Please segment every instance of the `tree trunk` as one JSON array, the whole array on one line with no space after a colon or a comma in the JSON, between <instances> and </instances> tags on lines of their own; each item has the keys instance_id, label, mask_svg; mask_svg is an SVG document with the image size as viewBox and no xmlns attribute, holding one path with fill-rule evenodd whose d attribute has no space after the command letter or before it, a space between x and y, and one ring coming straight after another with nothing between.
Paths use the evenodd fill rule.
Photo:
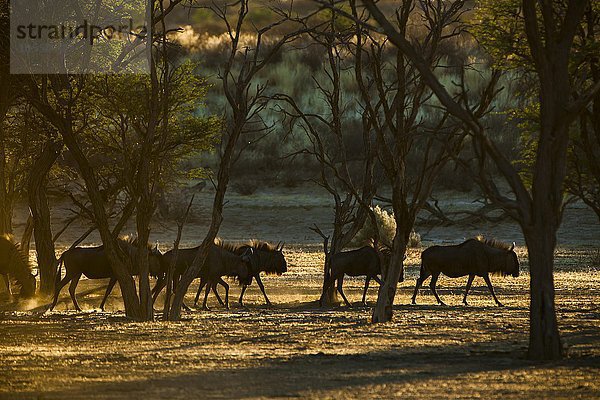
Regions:
<instances>
[{"instance_id":1,"label":"tree trunk","mask_svg":"<svg viewBox=\"0 0 600 400\"><path fill-rule=\"evenodd\" d=\"M209 248L214 242L222 221L223 198L226 191L227 183L222 186L219 180L213 206L212 222L206 237L204 239L192 264L181 277L176 289L169 315L169 320L176 321L180 319L181 311L185 295L191 283L198 275L208 255Z\"/></svg>"},{"instance_id":2,"label":"tree trunk","mask_svg":"<svg viewBox=\"0 0 600 400\"><path fill-rule=\"evenodd\" d=\"M12 234L12 226L13 204L12 197L9 191L6 173L6 151L4 145L4 131L0 119L0 234Z\"/></svg>"},{"instance_id":3,"label":"tree trunk","mask_svg":"<svg viewBox=\"0 0 600 400\"><path fill-rule=\"evenodd\" d=\"M8 233L12 233L12 220L13 202L9 195L8 190L6 171L5 165L7 158L6 156L4 122L10 107L14 99L14 84L10 81L14 78L10 73L9 63L10 57L9 35L10 30L9 13L9 1L0 1L0 28L0 129L0 235Z\"/></svg>"},{"instance_id":4,"label":"tree trunk","mask_svg":"<svg viewBox=\"0 0 600 400\"><path fill-rule=\"evenodd\" d=\"M34 234L40 280L40 290L42 294L49 295L53 293L56 273L56 267L57 263L51 227L50 214L50 210L46 194L47 174L59 155L63 146L62 142L48 142L45 146L40 156L35 162L32 168L30 178L28 184L28 197L29 205L33 218Z\"/></svg>"},{"instance_id":5,"label":"tree trunk","mask_svg":"<svg viewBox=\"0 0 600 400\"><path fill-rule=\"evenodd\" d=\"M154 318L153 302L150 290L149 271L149 263L147 247L150 231L149 223L151 216L151 210L148 210L148 198L142 203L141 199L138 204L136 218L137 223L138 243L137 261L139 270L139 294L141 318L145 321L152 321Z\"/></svg>"},{"instance_id":6,"label":"tree trunk","mask_svg":"<svg viewBox=\"0 0 600 400\"><path fill-rule=\"evenodd\" d=\"M529 225L521 226L527 243L530 265L530 335L528 357L537 360L553 360L562 358L562 350L555 309L555 296L553 275L554 265L554 252L556 244L556 234L560 225L563 200L562 188L566 172L566 162L569 137L568 132L569 126L565 117L555 105L559 101L549 102L546 97L541 115L541 130L532 188L532 219ZM555 98L559 98L558 93L554 93Z\"/></svg>"},{"instance_id":7,"label":"tree trunk","mask_svg":"<svg viewBox=\"0 0 600 400\"><path fill-rule=\"evenodd\" d=\"M555 360L562 358L562 349L557 322L555 307L555 295L553 275L553 264L555 235L548 233L548 229L541 224L530 231L526 232L526 239L529 253L530 273L530 329L528 357L537 360Z\"/></svg>"},{"instance_id":8,"label":"tree trunk","mask_svg":"<svg viewBox=\"0 0 600 400\"><path fill-rule=\"evenodd\" d=\"M403 273L403 266L404 256L406 252L408 235L403 230L404 227L397 221L396 232L393 244L391 260L389 266L383 266L382 276L384 283L379 289L377 303L373 310L372 319L372 323L378 323L391 321L393 316L393 305L399 279Z\"/></svg>"},{"instance_id":9,"label":"tree trunk","mask_svg":"<svg viewBox=\"0 0 600 400\"><path fill-rule=\"evenodd\" d=\"M329 249L329 237L324 237L323 247L324 259L324 271L323 275L322 296L325 304L334 304L339 303L335 286L326 289L326 284L331 274L331 258L333 250L333 246ZM334 227L334 239L336 233Z\"/></svg>"},{"instance_id":10,"label":"tree trunk","mask_svg":"<svg viewBox=\"0 0 600 400\"><path fill-rule=\"evenodd\" d=\"M0 215L0 234L12 234L12 219L13 209L11 201L5 201L4 199L0 199Z\"/></svg>"},{"instance_id":11,"label":"tree trunk","mask_svg":"<svg viewBox=\"0 0 600 400\"><path fill-rule=\"evenodd\" d=\"M231 133L227 141L225 150L221 159L217 179L218 177L216 192L214 197L211 223L208 233L202 243L194 260L190 266L182 276L177 286L171 307L169 316L169 320L175 321L180 319L181 309L185 295L190 285L200 272L209 251L209 247L213 244L223 219L222 214L224 203L224 199L229 180L233 154L235 150L235 146L242 132L244 124L244 119L239 117L234 119L234 129Z\"/></svg>"},{"instance_id":12,"label":"tree trunk","mask_svg":"<svg viewBox=\"0 0 600 400\"><path fill-rule=\"evenodd\" d=\"M119 255L119 251L114 241L114 238L110 229L102 196L94 172L85 155L80 148L70 123L64 120L56 125L59 127L65 143L71 152L77 164L86 185L87 192L93 209L97 227L104 245L105 252L119 283L125 307L126 316L131 319L140 321L144 318L140 309L140 302L136 292L135 283L129 270Z\"/></svg>"},{"instance_id":13,"label":"tree trunk","mask_svg":"<svg viewBox=\"0 0 600 400\"><path fill-rule=\"evenodd\" d=\"M31 213L30 213L27 219L24 231L21 238L20 245L21 251L28 256L30 248L31 240L33 233L34 228L33 217Z\"/></svg>"}]
</instances>

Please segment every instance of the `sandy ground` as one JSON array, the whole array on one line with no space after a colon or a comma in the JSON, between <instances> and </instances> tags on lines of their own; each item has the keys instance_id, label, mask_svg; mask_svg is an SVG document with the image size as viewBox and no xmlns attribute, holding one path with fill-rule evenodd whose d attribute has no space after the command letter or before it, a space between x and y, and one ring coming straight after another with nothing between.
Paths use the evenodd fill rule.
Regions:
<instances>
[{"instance_id":1,"label":"sandy ground","mask_svg":"<svg viewBox=\"0 0 600 400\"><path fill-rule=\"evenodd\" d=\"M293 244L320 244L323 240L308 228L317 223L326 234L332 229L333 207L331 197L318 188L304 186L295 188L259 189L254 195L242 196L232 191L227 192L223 221L219 235L228 240L241 241L253 238L277 242L282 241ZM480 234L524 246L524 241L521 231L517 224L509 222L499 224L485 223L470 226L438 227L416 227L425 244L455 243ZM600 245L600 226L597 216L584 205L577 202L566 210L558 236L558 247L598 249ZM194 246L202 241L210 223L211 209L214 192L208 187L196 195L188 223L185 228L182 239L182 246ZM441 207L447 211L476 210L481 204L472 202L477 195L452 192L442 192L435 195ZM173 221L156 219L151 234L151 242L159 241L164 249L169 249L176 236L177 226ZM55 232L61 229L71 206L69 202L52 199L52 218ZM73 223L58 241L59 251L71 244L89 226ZM19 208L14 222L18 238L24 227L27 211L26 205L22 204ZM190 194L173 197L172 209L185 209ZM99 234L93 233L84 244L100 244ZM135 226L132 221L122 233L135 232ZM422 217L428 216L424 211Z\"/></svg>"},{"instance_id":2,"label":"sandy ground","mask_svg":"<svg viewBox=\"0 0 600 400\"><path fill-rule=\"evenodd\" d=\"M235 241L250 237L288 241L285 252L291 269L283 276L263 279L274 308L266 308L257 286L250 287L245 298L247 308L237 307L239 288L232 284L230 312L219 306L212 295L208 301L213 310L185 312L181 322L131 323L124 318L118 287L111 295L106 312L97 311L106 282L82 280L78 289L78 300L86 312L76 313L64 288L56 312L43 313L48 300L41 299L17 305L29 311L9 311L16 306L0 302L0 398L86 399L141 398L147 399L198 398L536 398L600 398L600 266L591 261L600 243L600 229L594 215L581 207L568 210L559 239L555 279L560 329L568 357L561 362L533 363L524 359L528 337L528 275L526 253L518 228L512 224L421 230L425 244L458 241L480 232L507 240L515 238L524 270L519 279L492 277L498 295L505 307L496 307L482 280L476 280L469 299L470 306L460 305L466 279L440 278L438 291L449 307L436 306L429 289L422 289L416 306L408 305L418 270L420 248L409 253L406 281L400 285L393 323L369 325L370 306L318 308L322 259L319 239L306 228L316 222L326 227L332 212L326 198L290 190L251 197L230 196L221 235ZM200 195L193 220L184 233L184 245L196 244L203 236L206 220L205 210L210 194ZM363 280L347 278L344 291L352 302L360 301ZM157 225L152 234L167 248L175 232L169 224ZM81 231L75 225L61 240L58 248L64 248ZM369 289L370 305L375 301L376 287ZM195 284L188 294L187 303L193 303Z\"/></svg>"},{"instance_id":3,"label":"sandy ground","mask_svg":"<svg viewBox=\"0 0 600 400\"><path fill-rule=\"evenodd\" d=\"M320 254L316 246L289 248L287 257L291 265L290 272L282 277L265 277L264 282L275 307L265 308L258 287L251 287L246 295L247 308L241 308L234 304L240 289L232 286L232 310L220 308L212 295L208 301L213 310L186 312L181 322L130 323L124 319L118 289L110 298L108 313L96 312L103 290L101 282L84 281L79 290L80 303L90 311L76 314L65 290L57 311L51 313L33 312L4 312L0 314L0 398L91 399L142 398L146 399L197 398L418 398L600 398L600 274L596 267L566 267L556 274L557 303L561 332L569 356L564 361L552 363L533 363L524 359L527 342L528 318L528 272L517 278L493 278L496 290L505 307L495 307L482 281L476 279L468 307L460 305L465 279L440 279L438 291L449 307L436 306L428 289L421 290L417 306L408 305L418 268L408 267L406 283L401 284L393 323L369 325L370 308L357 305L353 307L318 308ZM351 279L346 281L346 293L352 302L360 301L362 280ZM369 291L371 305L375 300L376 288ZM412 251L410 262L417 261L418 251ZM194 290L190 290L187 301L192 302Z\"/></svg>"}]
</instances>

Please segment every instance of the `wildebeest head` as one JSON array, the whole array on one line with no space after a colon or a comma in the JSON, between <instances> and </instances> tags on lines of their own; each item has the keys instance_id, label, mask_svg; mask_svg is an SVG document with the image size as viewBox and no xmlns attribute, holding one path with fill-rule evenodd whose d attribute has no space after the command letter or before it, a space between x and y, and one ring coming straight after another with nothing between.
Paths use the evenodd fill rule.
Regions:
<instances>
[{"instance_id":1,"label":"wildebeest head","mask_svg":"<svg viewBox=\"0 0 600 400\"><path fill-rule=\"evenodd\" d=\"M250 248L246 248L248 249L240 256L240 262L235 268L234 274L236 275L241 283L247 282L250 276L251 264L253 257L254 253L254 249Z\"/></svg>"},{"instance_id":2,"label":"wildebeest head","mask_svg":"<svg viewBox=\"0 0 600 400\"><path fill-rule=\"evenodd\" d=\"M275 252L272 254L273 259L272 261L275 268L275 272L279 275L283 274L283 273L287 272L287 263L282 251L285 244L286 243L279 245L278 245Z\"/></svg>"},{"instance_id":3,"label":"wildebeest head","mask_svg":"<svg viewBox=\"0 0 600 400\"><path fill-rule=\"evenodd\" d=\"M166 269L163 260L163 253L160 251L158 241L153 248L149 250L148 256L149 262L149 271L151 276L157 277L163 273L168 267L168 265Z\"/></svg>"},{"instance_id":4,"label":"wildebeest head","mask_svg":"<svg viewBox=\"0 0 600 400\"><path fill-rule=\"evenodd\" d=\"M35 296L36 286L36 280L35 275L31 274L32 273L28 273L19 279L19 283L21 286L20 296L27 298Z\"/></svg>"},{"instance_id":5,"label":"wildebeest head","mask_svg":"<svg viewBox=\"0 0 600 400\"><path fill-rule=\"evenodd\" d=\"M510 275L514 277L518 277L519 275L519 271L520 267L519 263L518 258L514 250L515 245L514 241L512 245L507 251L508 252L506 270L505 269L506 275Z\"/></svg>"},{"instance_id":6,"label":"wildebeest head","mask_svg":"<svg viewBox=\"0 0 600 400\"><path fill-rule=\"evenodd\" d=\"M287 272L287 263L282 251L284 246L280 241L276 246L267 242L259 241L253 239L247 244L239 248L241 249L252 248L255 252L255 256L253 260L252 271L256 272L259 271L263 271L269 274L275 274L280 275Z\"/></svg>"}]
</instances>

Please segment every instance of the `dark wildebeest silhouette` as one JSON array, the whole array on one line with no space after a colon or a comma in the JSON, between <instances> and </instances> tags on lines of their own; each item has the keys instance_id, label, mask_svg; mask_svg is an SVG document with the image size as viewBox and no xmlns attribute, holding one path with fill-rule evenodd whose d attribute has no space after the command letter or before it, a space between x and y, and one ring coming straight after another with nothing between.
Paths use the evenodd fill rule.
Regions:
<instances>
[{"instance_id":1,"label":"dark wildebeest silhouette","mask_svg":"<svg viewBox=\"0 0 600 400\"><path fill-rule=\"evenodd\" d=\"M11 235L0 235L0 273L4 278L6 286L9 296L12 296L10 280L14 280L21 287L19 297L31 297L35 294L36 286L36 281L35 276L31 272L27 255L22 252L19 245L14 241Z\"/></svg>"},{"instance_id":2,"label":"dark wildebeest silhouette","mask_svg":"<svg viewBox=\"0 0 600 400\"><path fill-rule=\"evenodd\" d=\"M238 245L227 244L229 250L239 255L246 254L252 249L249 266L250 267L248 279L241 281L242 287L239 300L239 304L243 306L243 297L248 286L252 283L252 279L255 279L263 295L268 306L272 305L266 294L264 286L260 277L260 273L281 275L287 271L287 262L282 252L284 245L279 243L275 246L266 242L256 240L252 240L246 244ZM200 287L195 298L195 305L197 302L202 288Z\"/></svg>"},{"instance_id":3,"label":"dark wildebeest silhouette","mask_svg":"<svg viewBox=\"0 0 600 400\"><path fill-rule=\"evenodd\" d=\"M416 304L417 291L428 277L432 276L430 287L439 305L445 305L441 300L436 291L436 283L440 273L452 278L469 276L464 296L463 303L467 305L467 296L475 276L483 277L497 305L502 306L495 294L489 277L490 273L504 276L511 275L515 277L519 277L519 262L514 249L515 244L510 245L491 239L476 238L468 240L459 245L449 246L431 246L420 255L422 260L419 279L418 277L412 299L412 304Z\"/></svg>"},{"instance_id":4,"label":"dark wildebeest silhouette","mask_svg":"<svg viewBox=\"0 0 600 400\"><path fill-rule=\"evenodd\" d=\"M69 289L70 296L77 311L81 311L75 295L76 288L81 277L81 275L85 275L88 279L103 279L110 278L105 294L100 305L100 309L104 311L104 306L107 299L117 281L116 276L105 253L103 245L95 247L75 247L64 252L61 256L58 261L59 266L56 278L54 298L49 310L53 310L58 301L58 297L61 290L67 283L71 282ZM126 257L128 262L134 269L134 272L130 271L132 276L139 275L139 270L135 270L138 266L136 259L138 249L137 238L126 236L117 239L117 244ZM149 260L149 274L154 277L158 277L162 272L161 254L157 246L154 247L148 244L147 248ZM61 281L61 268L63 264L65 268L65 276Z\"/></svg>"},{"instance_id":5,"label":"dark wildebeest silhouette","mask_svg":"<svg viewBox=\"0 0 600 400\"><path fill-rule=\"evenodd\" d=\"M371 278L382 286L382 280L377 276L382 274L382 266L378 252L382 254L384 263L389 263L391 255L390 249L386 246L380 245L377 250L372 246L365 246L359 249L341 252L331 256L330 267L323 288L323 292L319 300L319 305L322 307L325 294L332 289L337 279L337 289L347 306L351 307L350 303L347 299L343 291L343 280L345 275L352 276L366 276L364 291L363 292L362 303L366 305L366 295ZM399 282L404 281L403 270L399 278Z\"/></svg>"},{"instance_id":6,"label":"dark wildebeest silhouette","mask_svg":"<svg viewBox=\"0 0 600 400\"><path fill-rule=\"evenodd\" d=\"M228 310L229 307L228 299L229 289L229 285L221 278L225 276L231 277L242 282L247 281L250 268L249 266L253 250L248 248L243 254L239 255L235 254L230 250L232 246L218 239L209 249L208 256L197 277L201 279L199 292L207 285L203 305L203 309L208 309L207 304L208 293L212 289L221 305L225 305ZM174 292L181 277L193 262L198 252L199 247L184 249L179 249L173 275L173 290ZM159 278L153 292L153 300L155 301L159 293L166 285L166 273ZM163 267L165 271L172 262L174 255L174 251L172 250L165 253L163 257ZM225 288L226 293L224 304L218 293L216 287L218 283Z\"/></svg>"}]
</instances>

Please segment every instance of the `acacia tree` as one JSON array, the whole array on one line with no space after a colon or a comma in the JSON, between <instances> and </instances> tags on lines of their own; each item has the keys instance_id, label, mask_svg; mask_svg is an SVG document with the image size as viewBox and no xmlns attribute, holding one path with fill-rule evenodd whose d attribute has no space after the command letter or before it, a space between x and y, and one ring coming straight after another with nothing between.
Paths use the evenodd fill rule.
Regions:
<instances>
[{"instance_id":1,"label":"acacia tree","mask_svg":"<svg viewBox=\"0 0 600 400\"><path fill-rule=\"evenodd\" d=\"M248 132L256 132L255 121L261 122L260 115L267 105L269 99L265 94L267 86L256 82L256 76L270 62L283 46L294 40L305 31L302 27L277 37L269 37L277 27L291 20L292 4L289 9L271 9L280 19L266 26L259 28L246 19L249 12L249 0L241 0L231 4L220 5L214 2L209 6L199 6L210 10L222 21L229 39L229 55L218 76L227 102L224 131L220 151L219 167L216 176L216 189L212 209L211 224L193 262L182 276L176 290L170 310L169 319L179 320L184 297L192 281L198 276L204 261L221 225L225 194L228 186L232 164L239 158L238 143L241 136ZM241 37L246 33L252 33L253 37L249 42L241 43ZM235 9L235 15L231 15L231 8ZM267 38L271 39L270 43L265 43Z\"/></svg>"},{"instance_id":2,"label":"acacia tree","mask_svg":"<svg viewBox=\"0 0 600 400\"><path fill-rule=\"evenodd\" d=\"M576 122L571 130L571 142L568 153L568 167L565 179L565 190L577 199L581 200L593 210L600 221L600 91L598 91L589 104L582 108ZM587 88L600 85L600 4L596 2L590 2L586 10L582 21L577 28L573 43L572 55L569 67L573 81L572 88L572 95L574 99L578 99L586 95Z\"/></svg>"},{"instance_id":3,"label":"acacia tree","mask_svg":"<svg viewBox=\"0 0 600 400\"><path fill-rule=\"evenodd\" d=\"M78 118L77 108L85 85L85 77L56 76L49 79L42 77L42 82L39 83L33 80L28 86L28 98L45 118L57 129L78 166L79 171L86 185L86 190L90 201L95 223L102 239L105 251L119 282L125 305L126 315L132 319L141 320L139 300L136 295L134 282L127 267L124 256L119 251L109 225L109 221L97 176L87 156L82 149L80 141L80 136L87 126L87 121ZM45 83L49 81L49 86Z\"/></svg>"},{"instance_id":4,"label":"acacia tree","mask_svg":"<svg viewBox=\"0 0 600 400\"><path fill-rule=\"evenodd\" d=\"M7 232L12 231L12 216L15 203L23 197L27 197L30 213L31 225L36 243L36 250L40 280L40 289L42 293L49 294L53 291L54 275L56 262L50 222L50 210L46 194L46 189L49 172L61 152L62 144L56 140L56 133L31 105L26 103L24 97L15 101L7 113L0 129L4 136L0 145L2 149L1 185L4 226ZM23 248L28 248L28 238L24 236L22 242Z\"/></svg>"},{"instance_id":5,"label":"acacia tree","mask_svg":"<svg viewBox=\"0 0 600 400\"><path fill-rule=\"evenodd\" d=\"M563 12L558 12L556 4L549 2L537 3L533 0L522 0L526 36L539 83L540 127L536 158L533 168L531 190L526 186L514 165L501 152L469 110L453 99L416 49L389 21L373 0L364 0L363 3L389 39L415 67L442 104L452 115L460 120L473 135L478 146L481 167L487 158L491 159L512 190L512 198L503 195L488 175L482 174L480 183L489 197L504 208L521 226L528 248L531 276L529 357L535 359L558 359L562 357L562 349L556 317L553 274L556 234L562 218L563 186L566 170L570 127L581 111L600 91L599 83L586 90L576 100L569 96L572 91L569 67L573 39L590 2L586 0L570 0Z\"/></svg>"},{"instance_id":6,"label":"acacia tree","mask_svg":"<svg viewBox=\"0 0 600 400\"><path fill-rule=\"evenodd\" d=\"M44 136L37 132L33 132L30 125L25 122L25 118L33 119L34 110L22 102L15 101L7 111L0 125L0 191L1 203L0 207L1 231L7 233L12 233L12 222L14 206L19 199L26 193L27 181L32 164L31 160L39 153Z\"/></svg>"},{"instance_id":7,"label":"acacia tree","mask_svg":"<svg viewBox=\"0 0 600 400\"><path fill-rule=\"evenodd\" d=\"M5 145L7 136L5 122L7 114L16 97L12 78L10 74L10 66L9 62L10 58L9 36L10 25L8 0L2 0L0 3L0 234L12 232L12 197L10 190L9 179L7 179L7 150Z\"/></svg>"},{"instance_id":8,"label":"acacia tree","mask_svg":"<svg viewBox=\"0 0 600 400\"><path fill-rule=\"evenodd\" d=\"M448 112L436 112L436 104L432 100L432 94L421 74L400 50L395 50L388 41L372 29L364 29L369 15L361 11L351 2L353 20L357 21L355 54L356 62L356 76L362 99L377 136L377 154L392 189L390 200L396 225L390 264L384 271L384 283L379 290L378 301L373 313L372 322L388 322L392 316L392 307L398 281L403 281L403 260L417 215L425 205L440 171L453 156L460 150L463 137L459 130L460 126L450 119ZM394 27L398 34L418 48L425 64L430 71L439 70L441 65L464 71L463 65L447 65L440 48L461 34L464 2L424 1L413 2L406 0L395 11ZM476 99L467 99L463 80L457 88L457 101L468 102L476 118L484 116L496 92L494 88L499 75L492 74L489 84ZM422 21L420 35L409 28L413 20ZM421 157L410 156L422 153ZM409 162L409 157L418 161Z\"/></svg>"},{"instance_id":9,"label":"acacia tree","mask_svg":"<svg viewBox=\"0 0 600 400\"><path fill-rule=\"evenodd\" d=\"M518 122L522 133L522 162L530 168L534 163L540 125L539 89L532 56L527 44L524 19L520 0L504 0L502 1L481 1L478 5L475 18L480 22L471 28L479 42L490 55L494 63L502 68L510 70L519 80L518 98L517 105L508 110ZM565 178L565 190L572 198L564 202L565 206L571 200L580 199L592 209L600 220L600 129L600 95L596 94L589 106L583 107L579 116L570 129L571 142L569 148L567 162L567 174ZM584 95L586 90L600 81L598 32L600 28L600 5L590 4L576 32L573 42L569 66L570 75L572 80L572 96L576 99ZM558 14L566 13L566 3L556 3ZM531 175L524 171L527 183L531 184Z\"/></svg>"},{"instance_id":10,"label":"acacia tree","mask_svg":"<svg viewBox=\"0 0 600 400\"><path fill-rule=\"evenodd\" d=\"M132 211L132 207L126 207L123 212L123 218L111 230L108 212L105 207L105 194L102 190L100 176L90 161L90 154L94 154L94 149L87 147L85 139L96 118L102 118L102 114L92 108L89 101L91 76L87 75L32 76L27 83L27 97L42 115L56 128L76 163L83 180L92 212L88 212L101 236L105 251L121 287L127 317L138 320L153 319L148 277L148 261L144 250L137 259L138 267L140 271L140 295L136 294L136 287L129 268L129 262L115 242L115 232L119 231ZM136 148L143 156L136 158L139 162L128 177L135 177L128 182L137 187L135 207L140 215L138 219L138 230L143 233L138 236L140 247L145 250L149 228L149 221L152 204L149 179L152 157L165 154L151 151L157 143L163 143L156 140L154 135L149 135L148 130L155 129L159 117L155 107L158 92L157 75L153 56L154 36L148 37L151 71L150 78L153 82L150 97L146 92L143 97L149 97L152 107L146 131L141 134ZM171 2L168 8L155 13L155 2L150 1L148 20L154 26L164 19L178 1ZM87 207L79 207L85 212Z\"/></svg>"},{"instance_id":11,"label":"acacia tree","mask_svg":"<svg viewBox=\"0 0 600 400\"><path fill-rule=\"evenodd\" d=\"M370 215L370 207L376 191L374 172L376 157L373 144L374 139L369 118L364 113L361 122L363 148L361 154L348 154L347 145L351 131L346 125L345 118L350 110L360 108L358 101L345 99L342 75L352 66L339 52L346 52L353 30L340 24L336 13L331 13L328 23L315 25L310 30L311 46L321 47L328 57L324 67L324 77L322 81L313 77L317 94L324 99L326 109L325 113L308 113L290 96L281 93L273 97L278 100L283 100L288 107L282 110L289 119L290 129L299 128L304 132L312 145L293 154L307 154L315 158L319 165L319 175L314 181L329 193L334 201L334 211L333 230L330 236L325 235L318 226L311 228L324 239L324 252L325 253L323 291L329 275L331 257L344 249L352 240ZM351 176L351 166L361 171L361 176ZM335 289L326 294L331 302L335 297Z\"/></svg>"}]
</instances>

